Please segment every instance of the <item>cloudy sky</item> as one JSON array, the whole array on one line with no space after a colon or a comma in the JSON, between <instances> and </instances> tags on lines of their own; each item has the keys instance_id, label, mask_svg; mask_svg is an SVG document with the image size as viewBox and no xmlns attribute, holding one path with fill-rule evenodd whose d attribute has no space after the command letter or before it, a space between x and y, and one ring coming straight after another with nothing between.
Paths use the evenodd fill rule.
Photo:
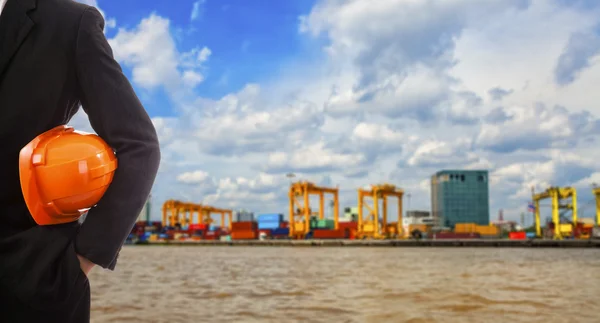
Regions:
<instances>
[{"instance_id":1,"label":"cloudy sky","mask_svg":"<svg viewBox=\"0 0 600 323\"><path fill-rule=\"evenodd\" d=\"M410 193L410 209L430 209L429 176L441 169L488 169L490 173L490 214L493 219L502 208L505 218L517 219L526 209L532 185L539 191L550 185L577 186L582 215L592 217L591 184L600 181L598 134L600 130L600 50L600 2L592 0L444 0L434 1L406 0L181 0L175 1L157 0L80 0L97 6L106 17L106 34L116 56L154 122L162 145L162 163L152 194L153 217L158 219L161 204L169 198L209 203L219 207L245 208L258 212L286 212L287 173L328 186L340 185L342 206L356 205L356 189L372 183L391 182ZM82 111L70 122L74 126L92 131Z\"/></svg>"}]
</instances>

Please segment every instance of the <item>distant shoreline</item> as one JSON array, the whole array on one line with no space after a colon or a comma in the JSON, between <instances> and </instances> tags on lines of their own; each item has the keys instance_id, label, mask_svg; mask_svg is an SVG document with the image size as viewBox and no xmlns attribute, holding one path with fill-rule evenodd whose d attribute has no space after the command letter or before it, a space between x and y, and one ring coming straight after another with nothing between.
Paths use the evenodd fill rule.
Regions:
<instances>
[{"instance_id":1,"label":"distant shoreline","mask_svg":"<svg viewBox=\"0 0 600 323\"><path fill-rule=\"evenodd\" d=\"M190 241L172 241L138 242L128 246L246 246L279 247L502 247L525 248L600 248L600 239L586 240L545 240L541 239L521 240L495 239L470 239L456 240L445 239L429 240L427 239L419 240L320 240L312 239L314 240L244 240L224 241L212 240Z\"/></svg>"}]
</instances>

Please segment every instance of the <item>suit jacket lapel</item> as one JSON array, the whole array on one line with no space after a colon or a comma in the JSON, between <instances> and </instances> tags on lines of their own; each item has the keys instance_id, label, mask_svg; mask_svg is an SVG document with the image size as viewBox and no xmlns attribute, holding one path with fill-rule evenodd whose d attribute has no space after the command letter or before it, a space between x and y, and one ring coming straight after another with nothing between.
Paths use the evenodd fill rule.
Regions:
<instances>
[{"instance_id":1,"label":"suit jacket lapel","mask_svg":"<svg viewBox=\"0 0 600 323\"><path fill-rule=\"evenodd\" d=\"M35 24L30 18L28 12L36 8L36 0L8 0L0 16L0 78L2 77L12 58Z\"/></svg>"}]
</instances>

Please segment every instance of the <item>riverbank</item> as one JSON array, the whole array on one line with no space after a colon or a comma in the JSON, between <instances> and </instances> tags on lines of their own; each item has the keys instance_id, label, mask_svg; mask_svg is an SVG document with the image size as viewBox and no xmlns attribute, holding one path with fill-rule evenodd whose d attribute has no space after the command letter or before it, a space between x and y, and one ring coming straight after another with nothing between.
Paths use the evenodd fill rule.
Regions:
<instances>
[{"instance_id":1,"label":"riverbank","mask_svg":"<svg viewBox=\"0 0 600 323\"><path fill-rule=\"evenodd\" d=\"M454 240L438 239L440 240L244 240L226 241L210 240L188 241L165 241L139 242L134 245L175 245L198 246L266 246L289 247L400 247L517 247L521 248L525 247L542 248L600 248L600 239L588 240L545 240L541 239L523 240L493 239L476 239Z\"/></svg>"}]
</instances>

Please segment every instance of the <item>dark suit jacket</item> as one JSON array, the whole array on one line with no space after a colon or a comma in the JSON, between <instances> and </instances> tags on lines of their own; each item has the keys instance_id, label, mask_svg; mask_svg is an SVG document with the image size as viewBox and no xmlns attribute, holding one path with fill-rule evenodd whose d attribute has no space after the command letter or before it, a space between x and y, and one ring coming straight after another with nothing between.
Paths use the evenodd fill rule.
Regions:
<instances>
[{"instance_id":1,"label":"dark suit jacket","mask_svg":"<svg viewBox=\"0 0 600 323\"><path fill-rule=\"evenodd\" d=\"M103 32L104 20L97 9L71 0L8 0L0 18L0 276L0 291L16 291L20 299L42 306L53 306L64 299L82 279L75 251L103 268L114 269L118 253L148 197L159 166L160 154L156 131L150 119L113 56ZM112 183L98 205L90 210L82 226L76 223L52 226L37 226L28 212L20 188L18 162L19 150L36 136L58 125L67 123L82 105L95 132L116 150L119 164Z\"/></svg>"}]
</instances>

